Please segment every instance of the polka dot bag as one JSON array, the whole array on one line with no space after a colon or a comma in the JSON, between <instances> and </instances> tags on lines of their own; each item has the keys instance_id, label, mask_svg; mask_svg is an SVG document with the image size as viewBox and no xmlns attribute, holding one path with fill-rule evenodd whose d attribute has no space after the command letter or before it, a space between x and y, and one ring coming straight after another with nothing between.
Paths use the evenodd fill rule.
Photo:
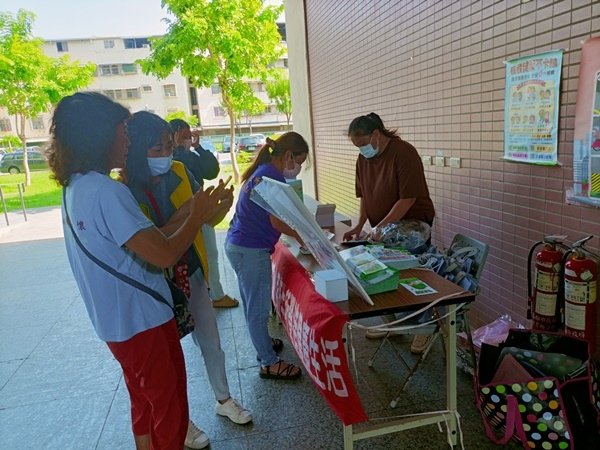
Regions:
<instances>
[{"instance_id":1,"label":"polka dot bag","mask_svg":"<svg viewBox=\"0 0 600 450\"><path fill-rule=\"evenodd\" d=\"M600 449L599 419L600 413L599 373L589 355L589 347L586 341L558 334L536 332L520 329L511 329L505 343L496 346L482 344L478 369L476 376L476 402L482 416L487 435L495 444L505 444L511 439L519 441L527 449Z\"/></svg>"}]
</instances>

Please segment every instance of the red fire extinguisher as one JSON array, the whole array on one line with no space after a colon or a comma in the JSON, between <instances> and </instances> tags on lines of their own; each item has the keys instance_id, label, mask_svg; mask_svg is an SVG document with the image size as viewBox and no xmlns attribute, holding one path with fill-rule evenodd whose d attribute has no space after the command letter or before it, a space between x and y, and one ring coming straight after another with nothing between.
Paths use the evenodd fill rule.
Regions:
<instances>
[{"instance_id":1,"label":"red fire extinguisher","mask_svg":"<svg viewBox=\"0 0 600 450\"><path fill-rule=\"evenodd\" d=\"M597 282L598 276L597 267L598 263L587 250L582 248L584 243L593 237L589 236L573 245L573 249L568 256L564 269L565 328L565 334L584 339L590 343L592 353L594 352L596 337L596 316Z\"/></svg>"},{"instance_id":2,"label":"red fire extinguisher","mask_svg":"<svg viewBox=\"0 0 600 450\"><path fill-rule=\"evenodd\" d=\"M556 331L560 328L561 322L559 291L562 266L563 250L562 237L548 236L542 241L535 243L530 250L528 260L528 298L528 319L533 319L533 329L543 331ZM535 281L532 288L531 271L531 260L536 248L543 243L543 248L535 255Z\"/></svg>"}]
</instances>

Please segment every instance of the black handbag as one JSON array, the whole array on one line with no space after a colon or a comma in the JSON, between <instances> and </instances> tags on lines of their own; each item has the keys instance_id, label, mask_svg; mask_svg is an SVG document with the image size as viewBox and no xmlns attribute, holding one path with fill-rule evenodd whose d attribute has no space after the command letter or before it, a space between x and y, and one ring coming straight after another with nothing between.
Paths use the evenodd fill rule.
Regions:
<instances>
[{"instance_id":1,"label":"black handbag","mask_svg":"<svg viewBox=\"0 0 600 450\"><path fill-rule=\"evenodd\" d=\"M193 331L195 327L195 323L192 315L188 307L188 299L184 292L169 278L165 277L170 290L173 302L173 306L158 292L146 286L134 279L117 271L90 253L83 245L74 231L70 219L66 206L66 194L63 188L63 206L65 210L66 221L76 242L87 257L107 272L113 275L122 281L148 294L158 301L168 306L173 312L175 318L180 339Z\"/></svg>"}]
</instances>

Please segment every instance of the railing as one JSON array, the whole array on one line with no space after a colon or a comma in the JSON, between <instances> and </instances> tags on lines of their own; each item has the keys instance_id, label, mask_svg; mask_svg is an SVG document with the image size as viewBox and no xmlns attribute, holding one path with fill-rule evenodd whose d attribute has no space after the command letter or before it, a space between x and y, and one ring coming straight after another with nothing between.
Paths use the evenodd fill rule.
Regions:
<instances>
[{"instance_id":1,"label":"railing","mask_svg":"<svg viewBox=\"0 0 600 450\"><path fill-rule=\"evenodd\" d=\"M18 192L20 200L21 206L25 221L27 221L27 215L25 207L24 198L25 186L23 182L19 182L21 183L0 184L0 201L1 201L7 226L11 225L10 224L4 192L3 187L7 187L12 188L17 187Z\"/></svg>"}]
</instances>

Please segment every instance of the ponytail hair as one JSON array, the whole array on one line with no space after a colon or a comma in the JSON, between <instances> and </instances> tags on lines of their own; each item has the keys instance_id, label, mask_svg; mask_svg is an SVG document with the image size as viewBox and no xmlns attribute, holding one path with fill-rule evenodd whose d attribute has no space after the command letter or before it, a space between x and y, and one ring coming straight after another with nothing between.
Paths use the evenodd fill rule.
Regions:
<instances>
[{"instance_id":1,"label":"ponytail hair","mask_svg":"<svg viewBox=\"0 0 600 450\"><path fill-rule=\"evenodd\" d=\"M387 129L380 118L376 113L372 112L364 116L360 116L352 120L348 129L348 136L359 136L370 135L374 130L378 130L385 136L389 138L401 138L397 130L398 129Z\"/></svg>"},{"instance_id":2,"label":"ponytail hair","mask_svg":"<svg viewBox=\"0 0 600 450\"><path fill-rule=\"evenodd\" d=\"M250 167L246 170L242 176L242 183L249 179L252 176L259 166L271 162L272 158L282 156L288 149L295 156L303 154L308 154L309 150L308 144L299 133L293 131L285 133L275 140L266 137L266 142L261 148Z\"/></svg>"}]
</instances>

